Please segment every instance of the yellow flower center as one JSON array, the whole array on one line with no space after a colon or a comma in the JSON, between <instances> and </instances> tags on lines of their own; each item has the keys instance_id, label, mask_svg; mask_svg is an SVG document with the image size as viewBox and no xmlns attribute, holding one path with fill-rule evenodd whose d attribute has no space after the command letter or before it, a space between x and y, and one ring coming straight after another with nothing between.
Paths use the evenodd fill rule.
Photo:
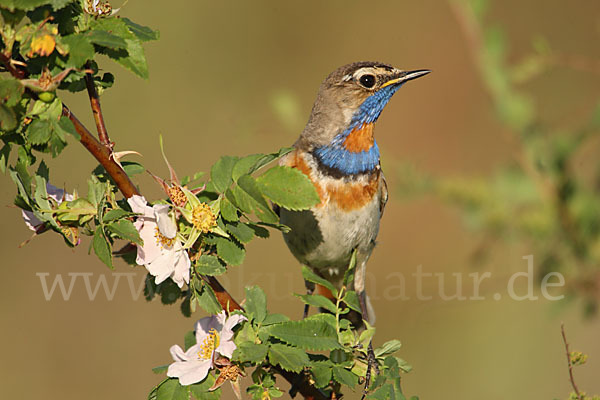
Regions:
<instances>
[{"instance_id":1,"label":"yellow flower center","mask_svg":"<svg viewBox=\"0 0 600 400\"><path fill-rule=\"evenodd\" d=\"M175 206L184 207L187 202L187 198L181 188L177 185L174 185L169 187L168 192L169 197Z\"/></svg>"},{"instance_id":2,"label":"yellow flower center","mask_svg":"<svg viewBox=\"0 0 600 400\"><path fill-rule=\"evenodd\" d=\"M156 228L155 226L155 233L156 243L162 247L164 248L168 247L172 247L174 245L176 238L169 238L165 236L162 234L157 226Z\"/></svg>"},{"instance_id":3,"label":"yellow flower center","mask_svg":"<svg viewBox=\"0 0 600 400\"><path fill-rule=\"evenodd\" d=\"M199 206L195 207L192 211L192 220L194 227L200 230L204 233L208 233L216 224L216 217L213 213L209 206L205 203L201 203Z\"/></svg>"},{"instance_id":4,"label":"yellow flower center","mask_svg":"<svg viewBox=\"0 0 600 400\"><path fill-rule=\"evenodd\" d=\"M200 350L198 353L198 357L203 360L206 360L211 358L215 350L219 345L219 340L220 342L219 336L216 330L213 328L209 330L208 335L200 346Z\"/></svg>"}]
</instances>

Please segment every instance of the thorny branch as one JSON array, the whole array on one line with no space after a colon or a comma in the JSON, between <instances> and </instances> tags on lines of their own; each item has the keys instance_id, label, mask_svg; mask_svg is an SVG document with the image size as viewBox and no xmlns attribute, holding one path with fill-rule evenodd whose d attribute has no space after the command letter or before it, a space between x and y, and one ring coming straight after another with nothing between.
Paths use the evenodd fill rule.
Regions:
<instances>
[{"instance_id":1,"label":"thorny branch","mask_svg":"<svg viewBox=\"0 0 600 400\"><path fill-rule=\"evenodd\" d=\"M578 389L574 379L573 372L573 365L571 359L570 351L569 349L569 345L567 341L564 327L564 323L561 323L561 328L562 338L565 346L566 354L568 365L570 380L572 386L574 391L577 396L577 399L583 399Z\"/></svg>"},{"instance_id":2,"label":"thorny branch","mask_svg":"<svg viewBox=\"0 0 600 400\"><path fill-rule=\"evenodd\" d=\"M98 96L91 76L86 73L86 84L99 135L101 141L95 138L91 133L71 111L67 106L63 104L62 114L68 118L74 125L76 131L79 135L81 143L105 169L114 181L121 193L127 198L141 194L137 188L122 168L111 156L114 143L110 142L105 126ZM326 395L311 384L307 375L303 373L293 373L274 367L276 371L290 383L294 392L299 392L306 400L329 400ZM203 276L204 281L210 286L222 308L230 311L242 309L240 305L227 291L214 276ZM15 67L11 62L10 58L0 52L0 61L11 75L18 79L24 79L28 75L26 71Z\"/></svg>"},{"instance_id":3,"label":"thorny branch","mask_svg":"<svg viewBox=\"0 0 600 400\"><path fill-rule=\"evenodd\" d=\"M95 121L99 138L101 143L105 146L112 150L113 145L110 141L105 124L101 107L100 102L99 96L97 92L92 74L86 72L85 78L86 86L90 101L91 106ZM88 64L88 70L89 68L89 62Z\"/></svg>"}]
</instances>

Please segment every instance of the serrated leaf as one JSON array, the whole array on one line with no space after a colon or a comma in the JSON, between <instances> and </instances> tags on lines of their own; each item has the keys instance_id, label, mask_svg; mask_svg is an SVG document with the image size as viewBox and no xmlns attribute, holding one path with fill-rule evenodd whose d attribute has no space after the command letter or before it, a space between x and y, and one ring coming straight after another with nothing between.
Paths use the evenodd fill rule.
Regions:
<instances>
[{"instance_id":1,"label":"serrated leaf","mask_svg":"<svg viewBox=\"0 0 600 400\"><path fill-rule=\"evenodd\" d=\"M275 313L277 314L268 314L262 322L262 325L265 326L276 324L289 321L291 319L283 314L279 314Z\"/></svg>"},{"instance_id":2,"label":"serrated leaf","mask_svg":"<svg viewBox=\"0 0 600 400\"><path fill-rule=\"evenodd\" d=\"M280 343L271 344L268 354L271 364L280 365L284 370L296 372L300 372L303 368L309 364L309 358L305 351L298 348L285 345Z\"/></svg>"},{"instance_id":3,"label":"serrated leaf","mask_svg":"<svg viewBox=\"0 0 600 400\"><path fill-rule=\"evenodd\" d=\"M122 209L112 209L105 213L103 217L102 222L106 224L107 223L120 219L136 215L136 213L129 212Z\"/></svg>"},{"instance_id":4,"label":"serrated leaf","mask_svg":"<svg viewBox=\"0 0 600 400\"><path fill-rule=\"evenodd\" d=\"M17 125L17 120L14 111L10 108L3 104L0 104L0 130L7 132L15 129Z\"/></svg>"},{"instance_id":5,"label":"serrated leaf","mask_svg":"<svg viewBox=\"0 0 600 400\"><path fill-rule=\"evenodd\" d=\"M90 42L94 44L112 49L126 49L127 45L124 39L107 31L101 30L91 30L86 33L86 36Z\"/></svg>"},{"instance_id":6,"label":"serrated leaf","mask_svg":"<svg viewBox=\"0 0 600 400\"><path fill-rule=\"evenodd\" d=\"M164 365L163 365L152 368L152 372L156 374L162 374L167 372L169 365L170 364L166 364Z\"/></svg>"},{"instance_id":7,"label":"serrated leaf","mask_svg":"<svg viewBox=\"0 0 600 400\"><path fill-rule=\"evenodd\" d=\"M129 31L133 33L137 38L143 42L145 41L158 40L160 36L159 31L145 26L140 25L134 22L127 18L123 17L120 19L125 22Z\"/></svg>"},{"instance_id":8,"label":"serrated leaf","mask_svg":"<svg viewBox=\"0 0 600 400\"><path fill-rule=\"evenodd\" d=\"M104 235L101 227L97 227L94 233L92 244L95 253L101 261L105 264L110 268L113 269L111 249L110 245Z\"/></svg>"},{"instance_id":9,"label":"serrated leaf","mask_svg":"<svg viewBox=\"0 0 600 400\"><path fill-rule=\"evenodd\" d=\"M322 388L328 385L332 378L332 367L328 365L314 365L310 370L312 374L315 381L315 386L318 388Z\"/></svg>"},{"instance_id":10,"label":"serrated leaf","mask_svg":"<svg viewBox=\"0 0 600 400\"><path fill-rule=\"evenodd\" d=\"M24 87L17 79L11 78L0 79L0 103L4 103L8 108L13 107L17 105L21 98L24 91Z\"/></svg>"},{"instance_id":11,"label":"serrated leaf","mask_svg":"<svg viewBox=\"0 0 600 400\"><path fill-rule=\"evenodd\" d=\"M8 161L10 154L11 150L11 146L10 143L6 143L2 148L0 151L0 172L5 173L6 169L8 165ZM1 122L0 124L0 130L1 128Z\"/></svg>"},{"instance_id":12,"label":"serrated leaf","mask_svg":"<svg viewBox=\"0 0 600 400\"><path fill-rule=\"evenodd\" d=\"M302 273L304 280L310 282L318 284L323 286L332 292L332 293L336 298L338 293L336 288L334 287L332 283L325 279L319 276L309 268L306 266L302 266Z\"/></svg>"},{"instance_id":13,"label":"serrated leaf","mask_svg":"<svg viewBox=\"0 0 600 400\"><path fill-rule=\"evenodd\" d=\"M90 39L86 35L77 33L61 37L61 41L69 48L68 54L69 54L66 67L80 68L89 60L94 58L95 52L93 45L90 43Z\"/></svg>"},{"instance_id":14,"label":"serrated leaf","mask_svg":"<svg viewBox=\"0 0 600 400\"><path fill-rule=\"evenodd\" d=\"M167 380L158 387L157 394L157 400L189 400L188 391L186 387L180 385L178 379L172 379Z\"/></svg>"},{"instance_id":15,"label":"serrated leaf","mask_svg":"<svg viewBox=\"0 0 600 400\"><path fill-rule=\"evenodd\" d=\"M232 191L235 199L234 203L241 209L247 212L254 212L261 221L268 223L279 223L279 218L273 211L259 189L255 179L248 175L243 175L238 180L238 186L235 186Z\"/></svg>"},{"instance_id":16,"label":"serrated leaf","mask_svg":"<svg viewBox=\"0 0 600 400\"><path fill-rule=\"evenodd\" d=\"M221 193L225 192L232 182L232 171L234 166L238 159L237 157L229 156L222 156L212 167L210 173L211 180L216 190Z\"/></svg>"},{"instance_id":17,"label":"serrated leaf","mask_svg":"<svg viewBox=\"0 0 600 400\"><path fill-rule=\"evenodd\" d=\"M37 145L44 144L48 142L51 136L52 130L52 125L51 121L38 119L34 119L29 125L27 131L27 138L32 144Z\"/></svg>"},{"instance_id":18,"label":"serrated leaf","mask_svg":"<svg viewBox=\"0 0 600 400\"><path fill-rule=\"evenodd\" d=\"M279 206L292 210L305 210L319 203L320 199L315 187L307 176L297 169L285 166L277 166L270 169L257 179L257 183L262 193L269 199Z\"/></svg>"},{"instance_id":19,"label":"serrated leaf","mask_svg":"<svg viewBox=\"0 0 600 400\"><path fill-rule=\"evenodd\" d=\"M203 275L214 276L221 275L227 271L226 267L224 267L216 256L212 255L202 254L198 259L196 263L196 270L199 274Z\"/></svg>"},{"instance_id":20,"label":"serrated leaf","mask_svg":"<svg viewBox=\"0 0 600 400\"><path fill-rule=\"evenodd\" d=\"M338 382L347 386L353 388L358 382L359 377L350 371L342 367L338 366L334 366L332 370L333 374L333 378Z\"/></svg>"},{"instance_id":21,"label":"serrated leaf","mask_svg":"<svg viewBox=\"0 0 600 400\"><path fill-rule=\"evenodd\" d=\"M132 222L128 220L123 219L113 222L107 225L108 230L115 234L119 237L125 240L141 245L143 245L143 241L139 235L139 233Z\"/></svg>"},{"instance_id":22,"label":"serrated leaf","mask_svg":"<svg viewBox=\"0 0 600 400\"><path fill-rule=\"evenodd\" d=\"M264 344L260 344L244 342L245 343L241 343L235 351L233 357L234 360L242 362L250 362L256 364L263 362L266 358L269 348L270 347Z\"/></svg>"},{"instance_id":23,"label":"serrated leaf","mask_svg":"<svg viewBox=\"0 0 600 400\"><path fill-rule=\"evenodd\" d=\"M216 314L220 312L222 308L215 295L212 289L208 285L204 285L200 294L197 298L198 305L207 312L211 314Z\"/></svg>"},{"instance_id":24,"label":"serrated leaf","mask_svg":"<svg viewBox=\"0 0 600 400\"><path fill-rule=\"evenodd\" d=\"M386 383L377 390L374 392L370 393L367 397L369 399L384 400L389 399L393 399L395 398L394 393L394 389L392 384Z\"/></svg>"},{"instance_id":25,"label":"serrated leaf","mask_svg":"<svg viewBox=\"0 0 600 400\"><path fill-rule=\"evenodd\" d=\"M245 288L246 298L246 302L245 309L249 316L254 319L258 323L263 322L267 314L266 297L265 293L259 286L254 286Z\"/></svg>"},{"instance_id":26,"label":"serrated leaf","mask_svg":"<svg viewBox=\"0 0 600 400\"><path fill-rule=\"evenodd\" d=\"M381 347L374 350L375 355L378 357L384 357L392 354L400 350L401 346L401 342L398 340L394 339L384 343Z\"/></svg>"},{"instance_id":27,"label":"serrated leaf","mask_svg":"<svg viewBox=\"0 0 600 400\"><path fill-rule=\"evenodd\" d=\"M197 400L217 400L221 398L221 388L211 391L208 390L215 384L215 379L212 374L208 374L204 381L188 386L189 393Z\"/></svg>"},{"instance_id":28,"label":"serrated leaf","mask_svg":"<svg viewBox=\"0 0 600 400\"><path fill-rule=\"evenodd\" d=\"M221 210L220 208L221 215L224 219L228 221L235 222L239 220L239 217L237 208L225 197L224 196L221 200Z\"/></svg>"},{"instance_id":29,"label":"serrated leaf","mask_svg":"<svg viewBox=\"0 0 600 400\"><path fill-rule=\"evenodd\" d=\"M243 175L250 174L253 172L253 168L259 160L266 156L263 154L253 154L244 157L238 160L235 164L232 171L232 178L235 182Z\"/></svg>"},{"instance_id":30,"label":"serrated leaf","mask_svg":"<svg viewBox=\"0 0 600 400\"><path fill-rule=\"evenodd\" d=\"M314 307L323 308L333 313L336 313L337 309L336 305L332 301L325 297L317 294L318 295L295 295L300 298L304 303Z\"/></svg>"},{"instance_id":31,"label":"serrated leaf","mask_svg":"<svg viewBox=\"0 0 600 400\"><path fill-rule=\"evenodd\" d=\"M63 132L71 135L78 140L82 137L77 133L77 132L74 125L73 124L69 118L65 116L61 117L57 124L61 131Z\"/></svg>"},{"instance_id":32,"label":"serrated leaf","mask_svg":"<svg viewBox=\"0 0 600 400\"><path fill-rule=\"evenodd\" d=\"M267 331L274 337L291 345L307 350L332 350L343 347L337 342L337 334L334 327L324 322L320 321L306 319L301 321L292 321L270 326Z\"/></svg>"},{"instance_id":33,"label":"serrated leaf","mask_svg":"<svg viewBox=\"0 0 600 400\"><path fill-rule=\"evenodd\" d=\"M245 244L251 241L254 236L254 231L251 227L246 224L242 222L235 222L225 224L226 230L228 232L241 242Z\"/></svg>"},{"instance_id":34,"label":"serrated leaf","mask_svg":"<svg viewBox=\"0 0 600 400\"><path fill-rule=\"evenodd\" d=\"M217 237L215 239L217 250L217 254L226 264L234 266L240 265L243 263L245 256L245 249L239 244L230 239L231 238Z\"/></svg>"},{"instance_id":35,"label":"serrated leaf","mask_svg":"<svg viewBox=\"0 0 600 400\"><path fill-rule=\"evenodd\" d=\"M344 296L343 300L346 305L353 310L356 311L360 313L361 311L359 299L357 294L353 291L348 291Z\"/></svg>"}]
</instances>

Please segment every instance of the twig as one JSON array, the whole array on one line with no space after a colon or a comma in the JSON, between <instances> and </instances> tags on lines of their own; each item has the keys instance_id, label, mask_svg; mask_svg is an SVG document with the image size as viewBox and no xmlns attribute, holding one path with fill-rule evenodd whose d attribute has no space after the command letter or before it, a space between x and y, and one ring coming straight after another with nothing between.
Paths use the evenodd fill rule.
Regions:
<instances>
[{"instance_id":1,"label":"twig","mask_svg":"<svg viewBox=\"0 0 600 400\"><path fill-rule=\"evenodd\" d=\"M26 77L27 73L23 70L22 69L18 69L11 63L11 59L7 56L1 52L0 53L0 61L11 74L14 77L18 79L22 79Z\"/></svg>"},{"instance_id":2,"label":"twig","mask_svg":"<svg viewBox=\"0 0 600 400\"><path fill-rule=\"evenodd\" d=\"M569 347L569 345L567 341L564 326L564 322L561 322L561 331L563 340L565 347L568 364L569 373L570 379L571 384L574 391L577 396L577 399L583 400L583 398L580 393L575 382L573 374L573 366L571 361L571 357Z\"/></svg>"},{"instance_id":3,"label":"twig","mask_svg":"<svg viewBox=\"0 0 600 400\"><path fill-rule=\"evenodd\" d=\"M111 156L112 144L107 135L103 120L99 100L97 106L98 114L94 113L99 135L103 143L99 142L71 111L67 106L63 104L62 114L68 118L74 125L76 131L79 135L81 143L105 169L109 175L114 181L124 197L128 198L134 195L140 195L139 191L129 177ZM306 375L287 371L274 367L274 370L287 380L292 386L308 400L325 400L329 398L310 383ZM231 296L214 276L202 276L203 280L210 286L222 308L231 311L242 308L238 302ZM27 72L16 68L12 65L9 58L0 52L0 61L15 78L22 79L27 78ZM86 74L86 82L93 112L94 110L94 99L98 97L93 85L93 92L89 93L90 89Z\"/></svg>"},{"instance_id":4,"label":"twig","mask_svg":"<svg viewBox=\"0 0 600 400\"><path fill-rule=\"evenodd\" d=\"M80 136L80 142L96 159L100 163L115 182L117 186L123 195L128 198L134 195L140 195L140 193L123 169L117 164L115 160L110 157L111 151L97 140L70 110L67 106L63 104L63 109L62 114L70 119L74 125L77 132Z\"/></svg>"},{"instance_id":5,"label":"twig","mask_svg":"<svg viewBox=\"0 0 600 400\"><path fill-rule=\"evenodd\" d=\"M99 96L96 89L93 77L90 73L85 73L85 79L87 90L89 97L91 106L95 121L100 142L110 150L112 150L114 143L111 143L107 131L103 117ZM90 68L89 63L88 64L88 68Z\"/></svg>"}]
</instances>

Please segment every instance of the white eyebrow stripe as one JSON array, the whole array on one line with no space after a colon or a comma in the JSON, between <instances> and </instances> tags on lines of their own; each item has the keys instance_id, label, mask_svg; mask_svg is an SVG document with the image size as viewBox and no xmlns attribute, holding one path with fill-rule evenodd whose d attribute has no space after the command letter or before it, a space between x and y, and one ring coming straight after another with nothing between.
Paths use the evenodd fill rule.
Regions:
<instances>
[{"instance_id":1,"label":"white eyebrow stripe","mask_svg":"<svg viewBox=\"0 0 600 400\"><path fill-rule=\"evenodd\" d=\"M352 80L353 76L349 74L345 74L347 75L343 76L342 81L348 81Z\"/></svg>"}]
</instances>

